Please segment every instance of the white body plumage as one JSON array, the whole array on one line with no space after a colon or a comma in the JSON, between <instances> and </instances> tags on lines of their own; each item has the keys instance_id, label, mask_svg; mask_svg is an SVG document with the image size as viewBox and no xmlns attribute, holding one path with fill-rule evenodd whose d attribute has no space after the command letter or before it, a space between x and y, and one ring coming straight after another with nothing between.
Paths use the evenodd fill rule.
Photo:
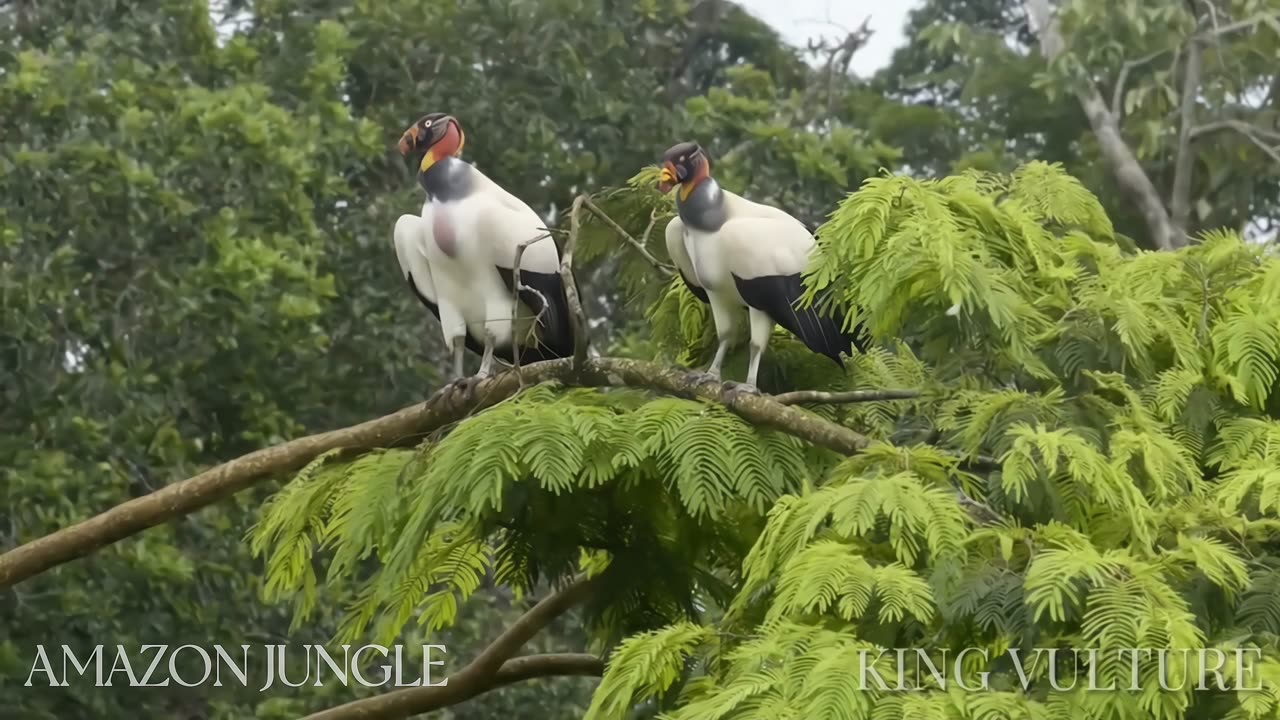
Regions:
<instances>
[{"instance_id":1,"label":"white body plumage","mask_svg":"<svg viewBox=\"0 0 1280 720\"><path fill-rule=\"evenodd\" d=\"M538 341L528 334L534 311L525 301L520 303L520 321L513 333L512 312L515 291L510 285L516 250L521 243L536 237L546 238L527 246L521 260L522 284L537 287L530 279L538 276L558 278L559 257L557 249L536 212L469 165L464 169L467 191L461 197L445 199L427 198L419 216L403 214L396 223L394 237L397 258L404 277L411 282L420 299L438 315L445 344L459 352L463 341L475 350L488 347L510 352L515 334L519 333L521 349ZM558 309L557 297L550 297L552 314ZM544 295L557 293L541 288ZM488 368L482 361L482 374Z\"/></svg>"}]
</instances>

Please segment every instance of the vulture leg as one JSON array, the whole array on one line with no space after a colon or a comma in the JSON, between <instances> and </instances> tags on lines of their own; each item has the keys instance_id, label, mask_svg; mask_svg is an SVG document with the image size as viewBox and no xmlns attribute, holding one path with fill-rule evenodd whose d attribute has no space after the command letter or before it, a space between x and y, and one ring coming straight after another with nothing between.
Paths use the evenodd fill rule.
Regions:
<instances>
[{"instance_id":1,"label":"vulture leg","mask_svg":"<svg viewBox=\"0 0 1280 720\"><path fill-rule=\"evenodd\" d=\"M454 360L454 379L443 388L443 392L458 392L469 401L471 394L480 378L466 376L464 366L465 336L457 336L452 339L451 343Z\"/></svg>"},{"instance_id":2,"label":"vulture leg","mask_svg":"<svg viewBox=\"0 0 1280 720\"><path fill-rule=\"evenodd\" d=\"M721 339L717 351L710 366L705 373L713 379L719 379L723 362L725 358L730 342L726 339Z\"/></svg>"},{"instance_id":3,"label":"vulture leg","mask_svg":"<svg viewBox=\"0 0 1280 720\"><path fill-rule=\"evenodd\" d=\"M760 361L767 347L774 325L773 320L765 313L754 308L749 308L750 330L750 345L749 366L746 381L739 389L741 392L758 393L757 382Z\"/></svg>"},{"instance_id":4,"label":"vulture leg","mask_svg":"<svg viewBox=\"0 0 1280 720\"><path fill-rule=\"evenodd\" d=\"M463 337L455 337L452 342L452 350L454 358L454 375L455 379L464 377L464 359L465 345Z\"/></svg>"},{"instance_id":5,"label":"vulture leg","mask_svg":"<svg viewBox=\"0 0 1280 720\"><path fill-rule=\"evenodd\" d=\"M488 377L491 374L495 350L495 339L493 335L490 331L486 330L484 341L484 350L480 367L475 377L482 378Z\"/></svg>"},{"instance_id":6,"label":"vulture leg","mask_svg":"<svg viewBox=\"0 0 1280 720\"><path fill-rule=\"evenodd\" d=\"M719 380L723 364L733 337L736 319L732 308L719 293L708 293L714 322L719 342L717 350L711 364L705 372L705 376L712 380Z\"/></svg>"}]
</instances>

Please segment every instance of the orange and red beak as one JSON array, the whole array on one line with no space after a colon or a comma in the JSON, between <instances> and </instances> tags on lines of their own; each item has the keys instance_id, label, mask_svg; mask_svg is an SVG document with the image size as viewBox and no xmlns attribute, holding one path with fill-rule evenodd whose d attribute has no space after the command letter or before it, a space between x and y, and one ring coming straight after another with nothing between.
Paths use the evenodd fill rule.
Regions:
<instances>
[{"instance_id":1,"label":"orange and red beak","mask_svg":"<svg viewBox=\"0 0 1280 720\"><path fill-rule=\"evenodd\" d=\"M677 180L677 176L674 165L667 161L660 170L659 180L657 185L659 192L665 195L673 188Z\"/></svg>"},{"instance_id":2,"label":"orange and red beak","mask_svg":"<svg viewBox=\"0 0 1280 720\"><path fill-rule=\"evenodd\" d=\"M419 128L416 123L407 129L399 141L399 150L402 155L407 155L416 148L417 143L419 139Z\"/></svg>"}]
</instances>

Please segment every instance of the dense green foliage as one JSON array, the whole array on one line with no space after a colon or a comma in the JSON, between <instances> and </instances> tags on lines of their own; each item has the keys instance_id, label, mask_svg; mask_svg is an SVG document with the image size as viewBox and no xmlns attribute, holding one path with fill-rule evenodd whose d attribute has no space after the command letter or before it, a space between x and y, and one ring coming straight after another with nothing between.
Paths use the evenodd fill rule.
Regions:
<instances>
[{"instance_id":1,"label":"dense green foliage","mask_svg":"<svg viewBox=\"0 0 1280 720\"><path fill-rule=\"evenodd\" d=\"M665 690L686 655L700 661L669 717L849 717L928 716L1271 717L1277 709L1276 599L1273 593L1278 370L1280 366L1280 260L1228 233L1210 234L1195 248L1175 253L1124 253L1115 246L1102 208L1085 190L1049 167L1031 165L1011 177L964 175L928 184L900 177L873 180L841 206L826 230L811 288L831 287L863 308L877 337L894 339L910 327L918 357L940 402L913 408L891 425L855 424L882 444L826 473L818 489L780 499L741 568L727 619L712 626L679 624L627 641L619 651L589 717L621 717L631 700ZM946 690L906 682L924 692L857 692L849 675L863 649L919 648L943 669L965 647L984 648L993 661L966 664L968 683L984 670L993 692L965 692L949 679ZM1257 648L1261 655L1246 683L1263 691L1194 692L1202 677L1175 661L1171 692L1161 692L1154 656L1133 667L1116 652L1124 648L1221 649ZM1142 692L1085 693L1087 667L1057 668L1067 693L1051 689L1043 662L1031 675L1034 692L1023 694L1006 651L1054 647L1100 649L1097 687L1141 679ZM956 501L956 489L995 511L1000 521L977 528ZM982 454L999 458L999 469L977 473L957 463ZM893 683L892 652L879 669ZM651 664L625 660L640 655L659 658Z\"/></svg>"},{"instance_id":2,"label":"dense green foliage","mask_svg":"<svg viewBox=\"0 0 1280 720\"><path fill-rule=\"evenodd\" d=\"M900 176L872 179L842 204L825 229L809 287L831 289L860 312L883 345L852 363L845 383L920 388L927 396L911 403L881 403L837 418L875 440L869 451L843 461L749 425L717 406L617 391L532 389L417 449L318 464L271 501L257 539L275 552L267 569L271 584L308 602L313 548L326 548L329 579L346 579L351 559L375 551L378 562L347 622L353 630L378 617L380 634L392 638L412 617L432 627L446 623L487 572L515 588L584 569L607 579L585 610L606 648L624 633L588 718L625 718L636 701L662 697L671 718L886 717L908 711L935 717L979 716L1166 717L1270 717L1280 688L1271 535L1276 529L1277 378L1280 371L1280 260L1226 232L1179 253L1124 252L1096 198L1056 167L1031 163L1009 177L971 173L926 183ZM857 692L851 673L861 650L920 649L941 667L965 647L982 648L992 660L965 665L970 685L985 671L992 691ZM1193 692L1199 673L1161 693L1155 657L1132 666L1117 653L1124 648L1226 649L1258 647L1263 657L1249 683L1266 682L1265 691ZM1050 689L1044 663L1029 672L1035 692L1022 694L1007 649L1097 648L1109 659L1090 669L1105 687L1139 673L1142 693L1090 693ZM975 503L990 515L980 524L965 509ZM985 455L998 459L989 470L972 463ZM1078 670L1058 669L1064 685Z\"/></svg>"},{"instance_id":3,"label":"dense green foliage","mask_svg":"<svg viewBox=\"0 0 1280 720\"><path fill-rule=\"evenodd\" d=\"M392 145L405 125L427 110L450 109L468 127L466 157L562 227L573 195L606 187L595 199L660 259L670 206L643 168L676 140L697 138L710 149L724 185L824 227L812 283L857 306L879 343L842 373L779 331L760 370L763 389L920 388L922 398L810 409L878 441L868 453L847 460L709 405L636 391L536 387L411 449L328 457L303 471L0 592L0 694L16 717L292 717L378 691L332 686L258 694L255 688L22 688L37 643L324 643L336 637L447 643L451 668L473 656L554 580L584 567L607 575L606 591L538 637L530 649L613 653L592 717L621 717L640 700L681 717L858 717L941 712L941 694L847 698L848 655L859 647L986 647L1254 643L1274 657L1276 564L1267 541L1275 523L1278 262L1233 233L1275 213L1277 164L1245 134L1208 132L1194 144L1197 247L1170 254L1133 253L1126 236L1142 237L1138 214L1122 200L1068 88L1086 74L1109 94L1125 61L1163 54L1127 73L1123 129L1149 173L1166 186L1178 135L1160 125L1182 97L1177 44L1193 28L1184 11L1088 1L1070 3L1067 59L1051 68L1037 61L1020 3L1003 0L927 0L912 18L908 44L871 83L814 71L769 29L729 2L575 0L359 1L0 2L0 550L21 544L236 455L310 432L349 424L421 399L439 384L439 333L396 276L389 234L396 215L417 210L420 192ZM578 270L598 346L610 353L704 367L714 349L707 307L655 270L600 222L584 221ZM1266 24L1225 35L1207 59L1197 125L1232 117L1274 128L1275 32ZM440 718L581 717L597 681L557 678L505 689L433 715ZM1162 717L1269 717L1280 693L1192 693L1149 700ZM955 487L991 507L1008 523L977 528L956 501ZM975 717L1023 700L962 693L954 702ZM1258 0L1232 0L1223 17L1249 17L1275 9ZM741 379L747 352L739 346L724 369ZM1031 696L1037 713L1075 699ZM1073 179L1034 159L1062 162Z\"/></svg>"},{"instance_id":4,"label":"dense green foliage","mask_svg":"<svg viewBox=\"0 0 1280 720\"><path fill-rule=\"evenodd\" d=\"M712 15L673 3L610 7L598 1L506 4L232 2L209 5L199 0L159 0L137 3L0 3L0 365L0 546L10 548L190 474L202 467L302 433L345 425L420 399L437 384L438 333L396 277L388 240L395 216L415 209L420 195L392 146L402 127L427 109L450 108L468 125L468 156L537 208L565 207L574 188L621 182L672 140L685 97L699 97L743 62L755 62L770 93L804 83L804 65L768 28L730 7ZM36 644L147 643L186 637L203 643L322 642L339 629L327 608L293 631L287 609L262 604L262 574L242 542L268 487L0 594L0 687L28 676ZM25 688L11 709L25 717L171 715L199 708L214 717L284 716L337 703L351 690L295 690L301 704L229 688L154 692L141 701L127 689L73 687L63 690ZM447 637L460 663L520 609L501 592L475 604ZM457 712L509 713L542 690L519 688ZM736 96L716 95L710 107L737 108ZM577 649L572 632L547 647ZM585 704L583 693L549 703ZM714 110L699 127L714 133ZM748 127L748 115L735 115L735 129Z\"/></svg>"}]
</instances>

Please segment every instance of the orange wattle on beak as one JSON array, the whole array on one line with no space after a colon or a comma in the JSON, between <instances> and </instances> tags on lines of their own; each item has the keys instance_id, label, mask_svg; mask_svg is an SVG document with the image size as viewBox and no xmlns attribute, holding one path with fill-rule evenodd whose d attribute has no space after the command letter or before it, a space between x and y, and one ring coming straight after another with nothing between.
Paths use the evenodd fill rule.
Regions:
<instances>
[{"instance_id":1,"label":"orange wattle on beak","mask_svg":"<svg viewBox=\"0 0 1280 720\"><path fill-rule=\"evenodd\" d=\"M669 162L661 168L657 188L664 195L670 192L676 182L676 175L673 167Z\"/></svg>"},{"instance_id":2,"label":"orange wattle on beak","mask_svg":"<svg viewBox=\"0 0 1280 720\"><path fill-rule=\"evenodd\" d=\"M399 150L402 155L408 155L416 145L418 139L419 131L417 125L413 125L402 136L399 141Z\"/></svg>"}]
</instances>

